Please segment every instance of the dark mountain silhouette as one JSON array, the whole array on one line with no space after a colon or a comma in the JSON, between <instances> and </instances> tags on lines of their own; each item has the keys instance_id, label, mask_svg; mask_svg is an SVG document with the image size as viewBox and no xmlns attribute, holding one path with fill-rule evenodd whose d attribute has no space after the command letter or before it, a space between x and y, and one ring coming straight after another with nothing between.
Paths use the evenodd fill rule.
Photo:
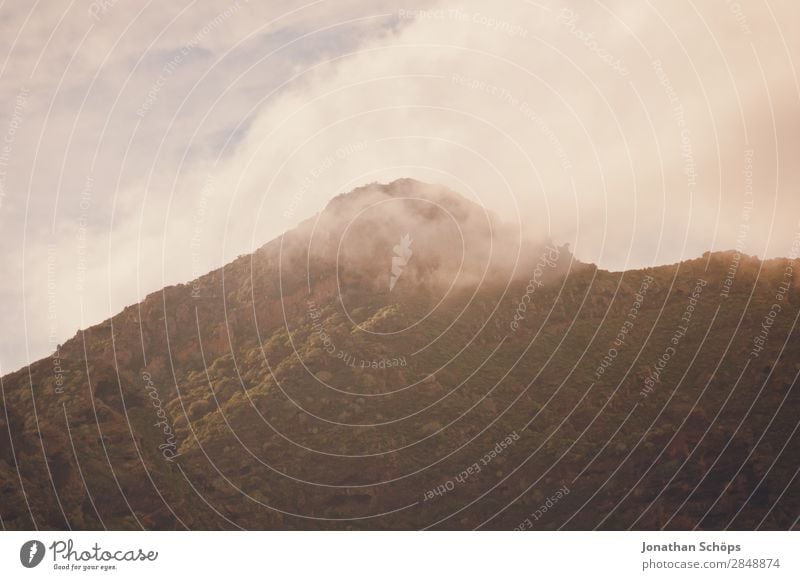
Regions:
<instances>
[{"instance_id":1,"label":"dark mountain silhouette","mask_svg":"<svg viewBox=\"0 0 800 580\"><path fill-rule=\"evenodd\" d=\"M163 289L101 324L80 332L50 357L3 378L0 417L0 515L4 529L405 529L409 528L566 529L796 529L800 512L797 446L800 298L793 260L762 261L733 252L715 253L673 265L614 274L575 260L569 250L504 223L479 205L440 187L402 179L389 185L371 185L334 198L323 212L255 251L190 283Z\"/></svg>"}]
</instances>

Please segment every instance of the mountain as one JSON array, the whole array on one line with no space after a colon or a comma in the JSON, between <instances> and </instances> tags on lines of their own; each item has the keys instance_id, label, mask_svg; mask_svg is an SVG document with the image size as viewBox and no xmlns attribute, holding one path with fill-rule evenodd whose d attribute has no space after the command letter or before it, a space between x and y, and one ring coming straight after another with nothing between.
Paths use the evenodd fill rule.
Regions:
<instances>
[{"instance_id":1,"label":"mountain","mask_svg":"<svg viewBox=\"0 0 800 580\"><path fill-rule=\"evenodd\" d=\"M525 233L451 190L402 179L387 185L373 184L333 198L324 211L254 252L187 284L164 288L99 325L80 331L50 357L0 379L0 517L4 529L660 529L797 529L800 501L797 458L800 293L792 259L761 261L735 252L712 253L677 264L613 274L576 260L567 247Z\"/></svg>"}]
</instances>

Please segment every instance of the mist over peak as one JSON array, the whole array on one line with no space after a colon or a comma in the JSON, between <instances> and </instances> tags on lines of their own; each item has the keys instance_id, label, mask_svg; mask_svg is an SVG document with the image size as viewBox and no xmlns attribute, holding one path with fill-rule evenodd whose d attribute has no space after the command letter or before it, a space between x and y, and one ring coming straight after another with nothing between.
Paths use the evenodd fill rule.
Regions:
<instances>
[{"instance_id":1,"label":"mist over peak","mask_svg":"<svg viewBox=\"0 0 800 580\"><path fill-rule=\"evenodd\" d=\"M528 274L550 241L543 235L523 230L520 225L504 222L493 212L444 186L410 179L400 179L387 184L374 183L334 197L323 211L280 239L280 253L296 263L305 255L310 278L335 266L338 277L348 282L345 286L367 285L376 289L436 290L442 295L450 289L486 285L503 285ZM566 254L561 257L562 262L570 260Z\"/></svg>"},{"instance_id":2,"label":"mist over peak","mask_svg":"<svg viewBox=\"0 0 800 580\"><path fill-rule=\"evenodd\" d=\"M443 185L425 182L412 178L405 177L397 179L387 183L375 182L358 187L349 192L335 196L327 205L326 209L335 210L343 206L345 207L362 209L367 204L379 203L387 198L419 198L434 204L449 206L451 211L461 215L474 211L495 215L493 211L487 209L469 200L461 194Z\"/></svg>"}]
</instances>

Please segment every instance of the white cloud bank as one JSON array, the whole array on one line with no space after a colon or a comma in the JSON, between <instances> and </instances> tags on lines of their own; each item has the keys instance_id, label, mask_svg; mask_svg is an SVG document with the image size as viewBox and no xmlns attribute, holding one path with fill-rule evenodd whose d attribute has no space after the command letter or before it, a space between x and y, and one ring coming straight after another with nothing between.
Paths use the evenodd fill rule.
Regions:
<instances>
[{"instance_id":1,"label":"white cloud bank","mask_svg":"<svg viewBox=\"0 0 800 580\"><path fill-rule=\"evenodd\" d=\"M142 5L125 2L46 2L1 10L0 96L0 225L3 235L0 318L6 330L0 344L0 372L4 373L49 353L57 342L167 284L185 281L265 242L322 208L330 197L364 183L407 176L442 183L527 226L571 243L580 258L614 270L670 262L738 245L749 255L786 255L800 224L797 157L800 152L800 90L794 64L800 54L800 39L787 28L800 14L796 3L677 2L656 4L621 2L420 2L403 6L381 1L255 3L242 1Z\"/></svg>"}]
</instances>

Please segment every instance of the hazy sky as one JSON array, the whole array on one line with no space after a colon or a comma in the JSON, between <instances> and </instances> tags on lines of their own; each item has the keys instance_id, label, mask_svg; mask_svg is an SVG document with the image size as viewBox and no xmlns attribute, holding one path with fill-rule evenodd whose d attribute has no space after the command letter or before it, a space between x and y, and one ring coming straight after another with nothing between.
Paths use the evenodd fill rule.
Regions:
<instances>
[{"instance_id":1,"label":"hazy sky","mask_svg":"<svg viewBox=\"0 0 800 580\"><path fill-rule=\"evenodd\" d=\"M800 5L793 1L618 2L509 0L504 2L343 0L246 2L16 1L0 6L0 227L2 231L0 302L0 375L42 357L81 328L100 321L165 285L188 280L266 242L323 207L330 197L364 183L406 176L445 184L513 220L572 245L578 257L613 270L667 263L738 245L744 252L761 256L786 255L800 226L800 84L795 66L800 65Z\"/></svg>"}]
</instances>

